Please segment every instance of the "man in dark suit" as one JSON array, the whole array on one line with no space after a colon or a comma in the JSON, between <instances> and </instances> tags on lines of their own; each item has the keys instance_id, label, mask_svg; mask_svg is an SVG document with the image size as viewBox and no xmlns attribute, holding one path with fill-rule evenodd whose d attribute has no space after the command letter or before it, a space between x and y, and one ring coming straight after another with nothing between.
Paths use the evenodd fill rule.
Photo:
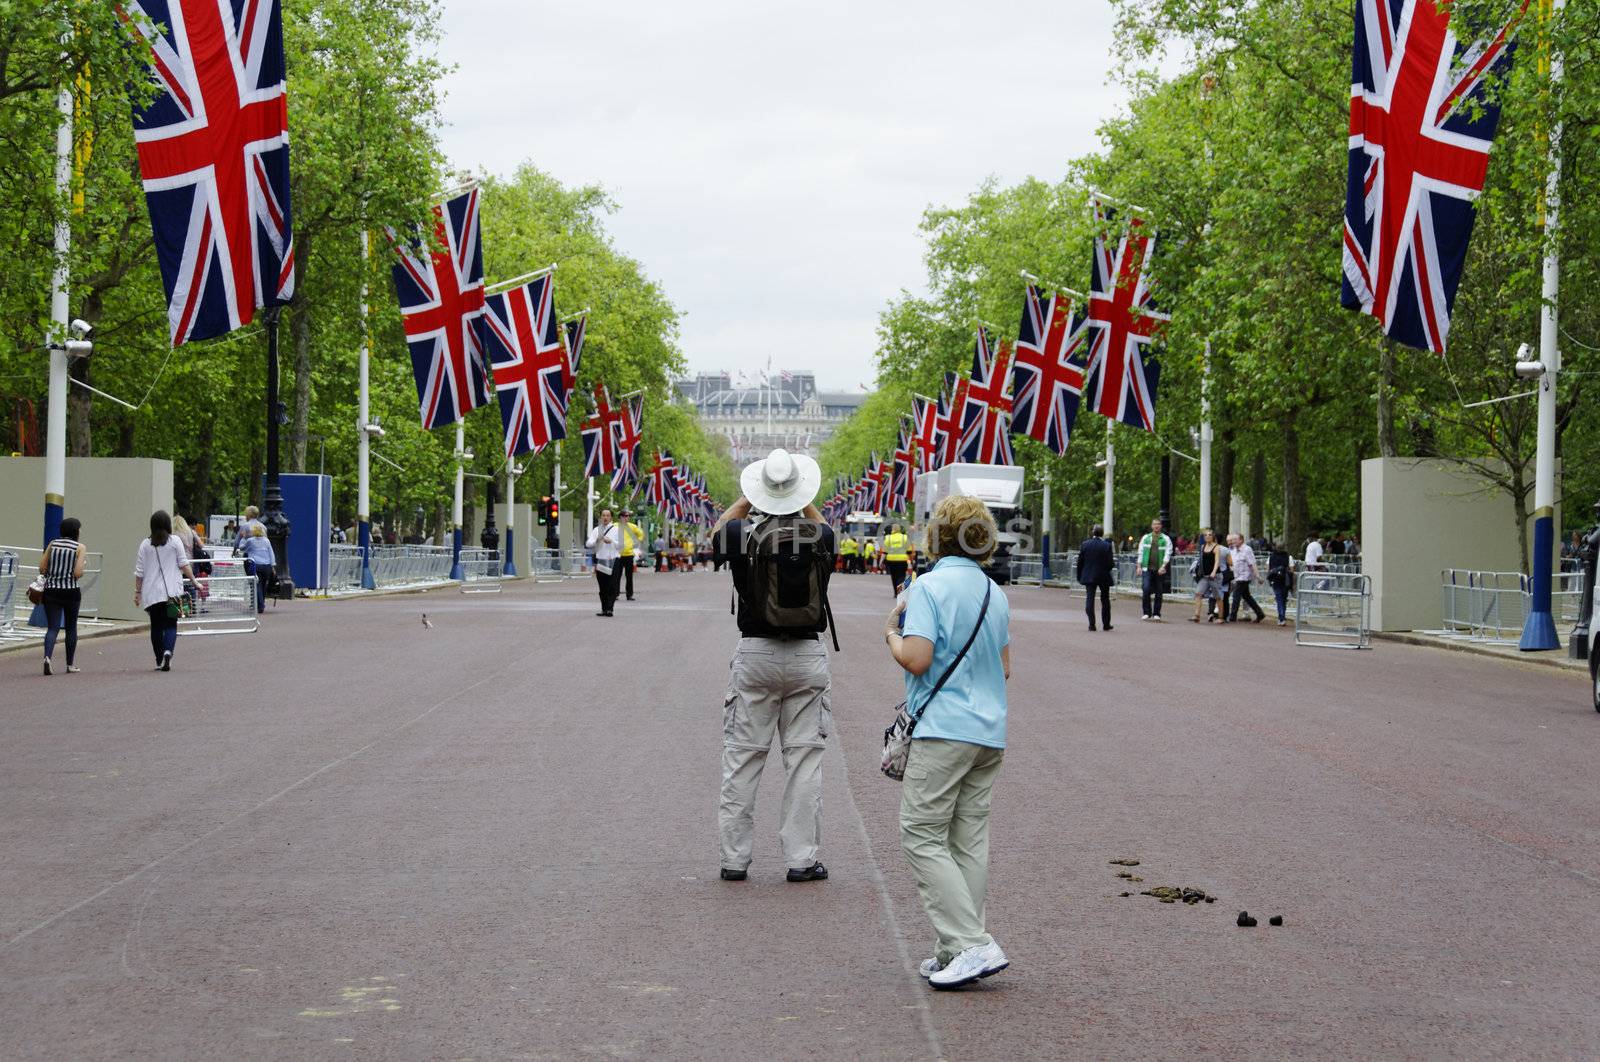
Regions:
<instances>
[{"instance_id":1,"label":"man in dark suit","mask_svg":"<svg viewBox=\"0 0 1600 1062\"><path fill-rule=\"evenodd\" d=\"M1101 608L1101 624L1106 631L1112 631L1110 590L1115 581L1116 563L1112 542L1103 536L1103 529L1098 525L1092 528L1091 536L1080 545L1077 562L1077 579L1085 588L1085 607L1090 632L1096 630L1094 603L1097 587L1100 596Z\"/></svg>"}]
</instances>

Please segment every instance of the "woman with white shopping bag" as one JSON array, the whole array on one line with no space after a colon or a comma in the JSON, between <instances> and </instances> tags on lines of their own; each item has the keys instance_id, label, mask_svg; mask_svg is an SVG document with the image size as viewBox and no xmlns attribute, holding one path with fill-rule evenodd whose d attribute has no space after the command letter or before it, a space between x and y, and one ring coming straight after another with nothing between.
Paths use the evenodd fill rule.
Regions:
<instances>
[{"instance_id":1,"label":"woman with white shopping bag","mask_svg":"<svg viewBox=\"0 0 1600 1062\"><path fill-rule=\"evenodd\" d=\"M982 569L997 546L997 527L986 506L976 498L954 494L938 504L926 536L934 567L910 585L888 618L884 636L894 660L905 670L906 706L886 737L884 769L892 778L903 773L901 814L902 844L936 937L934 956L921 963L921 972L934 988L948 989L970 984L1004 969L1010 962L987 931L985 903L991 794L1003 759L1007 705L1005 685L1009 675L1009 602Z\"/></svg>"}]
</instances>

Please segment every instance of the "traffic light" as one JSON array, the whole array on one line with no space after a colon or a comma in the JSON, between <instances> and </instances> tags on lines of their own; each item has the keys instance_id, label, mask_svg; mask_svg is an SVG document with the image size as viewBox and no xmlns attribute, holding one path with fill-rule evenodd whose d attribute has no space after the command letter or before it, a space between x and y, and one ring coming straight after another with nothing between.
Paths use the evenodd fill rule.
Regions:
<instances>
[{"instance_id":1,"label":"traffic light","mask_svg":"<svg viewBox=\"0 0 1600 1062\"><path fill-rule=\"evenodd\" d=\"M553 525L558 523L560 514L559 509L559 499L551 497L549 507L549 522Z\"/></svg>"},{"instance_id":2,"label":"traffic light","mask_svg":"<svg viewBox=\"0 0 1600 1062\"><path fill-rule=\"evenodd\" d=\"M537 522L539 526L546 526L549 522L552 500L550 496L541 496L539 500L537 511Z\"/></svg>"}]
</instances>

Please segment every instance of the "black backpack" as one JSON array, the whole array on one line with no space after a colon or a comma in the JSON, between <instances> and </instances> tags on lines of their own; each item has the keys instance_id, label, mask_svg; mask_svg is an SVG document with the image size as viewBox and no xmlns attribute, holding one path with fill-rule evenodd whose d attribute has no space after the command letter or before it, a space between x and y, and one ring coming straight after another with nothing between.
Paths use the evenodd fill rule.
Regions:
<instances>
[{"instance_id":1,"label":"black backpack","mask_svg":"<svg viewBox=\"0 0 1600 1062\"><path fill-rule=\"evenodd\" d=\"M771 517L745 528L747 583L744 596L747 608L758 623L781 633L813 634L834 628L827 594L828 580L834 568L834 554L824 541L825 526L815 521L792 517ZM836 631L833 636L836 650L838 646Z\"/></svg>"}]
</instances>

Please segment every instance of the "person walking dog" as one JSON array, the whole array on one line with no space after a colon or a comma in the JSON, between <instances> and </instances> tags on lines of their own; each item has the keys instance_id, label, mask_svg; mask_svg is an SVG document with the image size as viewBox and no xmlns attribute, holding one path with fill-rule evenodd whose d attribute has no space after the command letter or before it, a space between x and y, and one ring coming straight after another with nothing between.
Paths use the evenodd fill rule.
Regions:
<instances>
[{"instance_id":1,"label":"person walking dog","mask_svg":"<svg viewBox=\"0 0 1600 1062\"><path fill-rule=\"evenodd\" d=\"M986 930L989 823L992 793L1006 747L1006 682L1010 676L1008 602L982 569L997 547L998 533L992 516L981 500L954 494L940 501L928 530L927 545L935 561L931 570L912 583L886 622L885 639L894 660L905 672L906 709L916 718L902 784L901 821L902 845L935 935L934 954L919 967L932 987L951 990L1005 970L1010 960Z\"/></svg>"},{"instance_id":2,"label":"person walking dog","mask_svg":"<svg viewBox=\"0 0 1600 1062\"><path fill-rule=\"evenodd\" d=\"M134 604L146 611L150 618L150 637L158 671L170 671L185 588L194 579L187 555L172 533L172 519L166 511L158 510L150 517L150 535L139 545L134 568L135 583Z\"/></svg>"},{"instance_id":3,"label":"person walking dog","mask_svg":"<svg viewBox=\"0 0 1600 1062\"><path fill-rule=\"evenodd\" d=\"M39 570L44 583L42 601L47 623L44 641L43 675L53 675L53 652L59 635L64 635L66 672L74 673L80 670L74 663L78 636L77 624L81 600L80 581L83 577L86 563L86 552L79 541L82 522L69 516L61 521L58 537L51 541L40 558Z\"/></svg>"},{"instance_id":4,"label":"person walking dog","mask_svg":"<svg viewBox=\"0 0 1600 1062\"><path fill-rule=\"evenodd\" d=\"M780 448L742 470L742 496L724 512L713 530L714 555L729 565L736 594L739 641L730 666L732 672L723 706L723 767L719 806L720 874L723 881L745 881L752 858L755 804L760 777L775 736L781 746L785 780L779 831L790 883L826 880L829 871L819 859L823 753L831 727L829 659L819 635L833 625L826 595L835 560L835 535L812 502L822 478L815 460Z\"/></svg>"},{"instance_id":5,"label":"person walking dog","mask_svg":"<svg viewBox=\"0 0 1600 1062\"><path fill-rule=\"evenodd\" d=\"M1085 589L1085 610L1087 614L1089 631L1095 631L1095 599L1097 590L1100 597L1101 622L1104 630L1112 631L1110 590L1115 581L1116 561L1112 542L1104 536L1103 528L1096 524L1091 531L1091 536L1080 545L1077 561L1077 578Z\"/></svg>"}]
</instances>

